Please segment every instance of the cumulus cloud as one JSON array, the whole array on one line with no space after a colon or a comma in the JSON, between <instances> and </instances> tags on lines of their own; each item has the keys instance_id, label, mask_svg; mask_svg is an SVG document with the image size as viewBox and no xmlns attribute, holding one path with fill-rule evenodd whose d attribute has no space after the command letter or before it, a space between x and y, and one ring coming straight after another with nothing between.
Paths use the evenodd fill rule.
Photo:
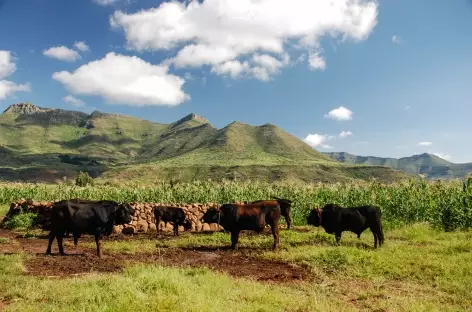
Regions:
<instances>
[{"instance_id":1,"label":"cumulus cloud","mask_svg":"<svg viewBox=\"0 0 472 312\"><path fill-rule=\"evenodd\" d=\"M191 98L182 89L185 80L177 76L168 73L168 67L164 65L154 65L143 60L135 56L127 56L110 52L102 59L91 62L80 67L72 73L67 71L55 72L52 77L63 84L70 92L75 94L92 95L100 96L105 99L111 104L125 104L134 106L157 105L175 106Z\"/></svg>"},{"instance_id":2,"label":"cumulus cloud","mask_svg":"<svg viewBox=\"0 0 472 312\"><path fill-rule=\"evenodd\" d=\"M17 84L11 81L5 80L0 80L0 100L2 100L8 97L13 95L16 92L29 92L31 91L31 87L29 83L25 84Z\"/></svg>"},{"instance_id":3,"label":"cumulus cloud","mask_svg":"<svg viewBox=\"0 0 472 312\"><path fill-rule=\"evenodd\" d=\"M340 121L345 120L351 120L353 115L353 112L346 108L342 106L339 107L334 109L324 115L324 118L328 118L338 120Z\"/></svg>"},{"instance_id":4,"label":"cumulus cloud","mask_svg":"<svg viewBox=\"0 0 472 312\"><path fill-rule=\"evenodd\" d=\"M157 7L129 14L118 10L110 17L110 24L114 29L123 29L127 43L127 48L138 51L156 51L161 50L178 51L166 61L178 68L208 66L217 74L238 77L242 74L262 80L267 80L290 63L284 61L287 55L286 46L295 43L309 52L308 64L310 69L322 70L326 68L326 63L319 45L323 37L328 36L356 42L367 39L377 24L378 4L376 0L296 0L289 2L282 0L210 0L198 1L194 0L182 2L172 1L162 3Z\"/></svg>"},{"instance_id":5,"label":"cumulus cloud","mask_svg":"<svg viewBox=\"0 0 472 312\"><path fill-rule=\"evenodd\" d=\"M6 51L0 50L0 100L2 100L13 95L17 92L31 92L31 87L29 83L23 84L18 84L12 81L3 79L11 75L15 72L17 68L15 63L17 59L12 56L11 51Z\"/></svg>"},{"instance_id":6,"label":"cumulus cloud","mask_svg":"<svg viewBox=\"0 0 472 312\"><path fill-rule=\"evenodd\" d=\"M334 137L324 134L326 135L314 134L308 134L303 141L309 145L314 148L320 146L327 149L333 148L332 146L325 144L327 140L328 141L330 140Z\"/></svg>"},{"instance_id":7,"label":"cumulus cloud","mask_svg":"<svg viewBox=\"0 0 472 312\"><path fill-rule=\"evenodd\" d=\"M345 138L352 135L354 134L350 131L342 131L339 135L340 138Z\"/></svg>"},{"instance_id":8,"label":"cumulus cloud","mask_svg":"<svg viewBox=\"0 0 472 312\"><path fill-rule=\"evenodd\" d=\"M248 71L249 69L249 64L248 62L244 62L242 63L236 60L231 60L220 64L214 65L211 71L218 74L219 75L225 76L229 76L233 78L237 78Z\"/></svg>"},{"instance_id":9,"label":"cumulus cloud","mask_svg":"<svg viewBox=\"0 0 472 312\"><path fill-rule=\"evenodd\" d=\"M11 75L12 74L16 71L16 65L14 61L15 61L10 51L4 51L0 50L0 79L2 79Z\"/></svg>"},{"instance_id":10,"label":"cumulus cloud","mask_svg":"<svg viewBox=\"0 0 472 312\"><path fill-rule=\"evenodd\" d=\"M434 143L426 141L421 141L423 142L420 142L416 145L423 146L430 146Z\"/></svg>"},{"instance_id":11,"label":"cumulus cloud","mask_svg":"<svg viewBox=\"0 0 472 312\"><path fill-rule=\"evenodd\" d=\"M64 46L58 46L56 47L52 47L43 51L43 55L60 60L70 62L74 62L79 59L81 58L81 57L77 51L68 48Z\"/></svg>"},{"instance_id":12,"label":"cumulus cloud","mask_svg":"<svg viewBox=\"0 0 472 312\"><path fill-rule=\"evenodd\" d=\"M404 43L404 39L403 41L402 37L395 35L393 35L392 38L392 42L395 44L402 44Z\"/></svg>"},{"instance_id":13,"label":"cumulus cloud","mask_svg":"<svg viewBox=\"0 0 472 312\"><path fill-rule=\"evenodd\" d=\"M65 102L72 105L72 106L79 107L84 107L86 105L85 102L71 95L67 95L67 96L63 98L64 102Z\"/></svg>"},{"instance_id":14,"label":"cumulus cloud","mask_svg":"<svg viewBox=\"0 0 472 312\"><path fill-rule=\"evenodd\" d=\"M326 62L323 56L320 55L321 52L319 51L314 51L316 52L311 51L310 50L308 59L309 67L312 70L321 70L321 71L325 70L326 66Z\"/></svg>"},{"instance_id":15,"label":"cumulus cloud","mask_svg":"<svg viewBox=\"0 0 472 312\"><path fill-rule=\"evenodd\" d=\"M79 42L75 42L74 45L75 48L83 52L89 51L89 46L83 41L77 41Z\"/></svg>"}]
</instances>

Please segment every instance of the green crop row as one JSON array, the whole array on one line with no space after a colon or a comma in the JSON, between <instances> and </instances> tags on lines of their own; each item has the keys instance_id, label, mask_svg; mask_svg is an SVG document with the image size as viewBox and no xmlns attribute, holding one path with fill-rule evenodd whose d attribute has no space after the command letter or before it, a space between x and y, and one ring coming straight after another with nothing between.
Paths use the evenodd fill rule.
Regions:
<instances>
[{"instance_id":1,"label":"green crop row","mask_svg":"<svg viewBox=\"0 0 472 312\"><path fill-rule=\"evenodd\" d=\"M216 202L223 203L238 201L265 199L275 196L292 200L292 216L295 225L303 225L308 211L315 207L321 207L327 203L337 203L343 207L370 204L381 207L383 219L389 222L402 223L428 222L445 230L466 229L472 227L472 178L466 181L434 182L421 181L416 183L412 181L388 185L373 182L365 183L309 184L302 186L283 184L273 184L262 182L224 182L200 181L176 184L165 182L158 182L152 187L145 187L137 185L127 185L117 186L105 185L85 187L58 185L10 183L0 184L0 203L8 204L21 198L30 198L36 201L76 198L93 199L106 199L127 202L196 203Z\"/></svg>"}]
</instances>

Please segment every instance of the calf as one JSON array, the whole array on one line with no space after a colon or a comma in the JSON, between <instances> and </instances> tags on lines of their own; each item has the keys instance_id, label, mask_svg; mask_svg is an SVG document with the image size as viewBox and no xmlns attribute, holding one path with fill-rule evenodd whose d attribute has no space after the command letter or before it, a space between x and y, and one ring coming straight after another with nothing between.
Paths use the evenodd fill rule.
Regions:
<instances>
[{"instance_id":1,"label":"calf","mask_svg":"<svg viewBox=\"0 0 472 312\"><path fill-rule=\"evenodd\" d=\"M84 233L94 234L97 248L97 254L100 258L102 255L100 248L101 244L100 240L103 234L107 236L111 234L114 225L126 224L131 222L134 211L132 207L126 204L118 204L117 202L104 200L100 201L73 199L71 200L65 200L54 203L51 212L51 227L46 254L51 254L51 247L55 238L57 238L59 253L65 255L63 248L63 237L66 232L72 233L74 238L74 244L77 245L79 236Z\"/></svg>"},{"instance_id":2,"label":"calf","mask_svg":"<svg viewBox=\"0 0 472 312\"><path fill-rule=\"evenodd\" d=\"M377 248L378 243L380 247L384 242L384 235L382 230L381 211L379 207L369 205L346 208L330 203L321 209L312 209L307 218L307 223L317 227L321 225L328 234L335 234L337 244L340 243L342 231L350 231L356 234L359 239L361 234L361 233L368 228L372 231L374 238L374 248Z\"/></svg>"},{"instance_id":3,"label":"calf","mask_svg":"<svg viewBox=\"0 0 472 312\"><path fill-rule=\"evenodd\" d=\"M161 206L154 208L154 214L156 221L156 231L159 231L159 224L162 220L167 226L167 222L173 222L173 227L174 235L179 235L178 228L180 225L184 227L185 231L191 229L191 223L186 217L184 212L182 208L177 207L165 206Z\"/></svg>"},{"instance_id":4,"label":"calf","mask_svg":"<svg viewBox=\"0 0 472 312\"><path fill-rule=\"evenodd\" d=\"M225 231L229 231L231 233L232 249L237 249L240 231L245 230L251 230L257 233L261 233L266 225L270 225L274 239L273 250L278 249L279 241L279 231L278 224L281 213L280 205L275 201L263 201L252 204L224 204L218 208L212 208L208 209L201 219L201 222L210 223L217 223L223 227Z\"/></svg>"},{"instance_id":5,"label":"calf","mask_svg":"<svg viewBox=\"0 0 472 312\"><path fill-rule=\"evenodd\" d=\"M285 218L287 225L287 229L290 229L291 225L291 218L290 213L292 201L287 199L283 199L275 197L271 197L280 205L281 211L281 215ZM268 202L272 202L274 201L264 200L257 200L259 201L254 201L251 203Z\"/></svg>"}]
</instances>

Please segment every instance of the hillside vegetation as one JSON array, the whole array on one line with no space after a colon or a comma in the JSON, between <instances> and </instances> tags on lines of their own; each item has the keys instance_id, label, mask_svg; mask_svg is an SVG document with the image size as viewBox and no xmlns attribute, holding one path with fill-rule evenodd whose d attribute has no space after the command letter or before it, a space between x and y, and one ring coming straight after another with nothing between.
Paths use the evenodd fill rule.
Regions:
<instances>
[{"instance_id":1,"label":"hillside vegetation","mask_svg":"<svg viewBox=\"0 0 472 312\"><path fill-rule=\"evenodd\" d=\"M404 173L380 166L362 166L342 164L315 150L294 136L271 124L256 126L235 122L221 129L214 128L206 119L195 114L191 114L172 124L160 124L130 116L103 113L96 111L89 115L82 112L57 109L42 108L29 103L13 104L0 115L0 179L11 181L20 180L55 182L74 178L79 171L87 171L92 177L99 177L103 180L124 179L145 182L170 178L181 180L230 179L286 180L310 182L315 181L344 181L376 179L384 182L397 181L410 177Z\"/></svg>"},{"instance_id":2,"label":"hillside vegetation","mask_svg":"<svg viewBox=\"0 0 472 312\"><path fill-rule=\"evenodd\" d=\"M463 178L472 172L472 163L463 163L457 164L450 162L435 155L425 153L397 159L395 158L386 158L370 156L358 156L343 152L335 152L331 153L323 153L334 160L349 164L356 164L380 166L386 166L415 175L421 174L430 179L446 179Z\"/></svg>"}]
</instances>

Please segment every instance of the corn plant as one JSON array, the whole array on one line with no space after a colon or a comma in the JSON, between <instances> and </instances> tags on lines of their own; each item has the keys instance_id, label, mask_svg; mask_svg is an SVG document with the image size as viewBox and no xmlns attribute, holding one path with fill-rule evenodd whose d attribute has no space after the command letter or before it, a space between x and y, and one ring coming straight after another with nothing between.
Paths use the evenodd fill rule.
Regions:
<instances>
[{"instance_id":1,"label":"corn plant","mask_svg":"<svg viewBox=\"0 0 472 312\"><path fill-rule=\"evenodd\" d=\"M173 204L217 202L215 203L227 203L235 201L249 201L268 198L275 196L292 200L292 218L295 225L306 225L306 216L312 208L321 207L328 203L335 203L345 207L368 204L380 206L383 220L400 224L419 222L428 222L447 231L472 227L472 177L465 181L456 180L448 181L410 181L387 185L376 182L321 184L323 183L300 185L254 181L235 182L231 181L197 181L185 183L157 181L151 186L144 186L135 184L86 186L82 187L74 185L53 185L26 183L0 183L0 204L8 204L21 198L39 201L61 200L73 198L96 199L109 199L121 202L157 202Z\"/></svg>"}]
</instances>

